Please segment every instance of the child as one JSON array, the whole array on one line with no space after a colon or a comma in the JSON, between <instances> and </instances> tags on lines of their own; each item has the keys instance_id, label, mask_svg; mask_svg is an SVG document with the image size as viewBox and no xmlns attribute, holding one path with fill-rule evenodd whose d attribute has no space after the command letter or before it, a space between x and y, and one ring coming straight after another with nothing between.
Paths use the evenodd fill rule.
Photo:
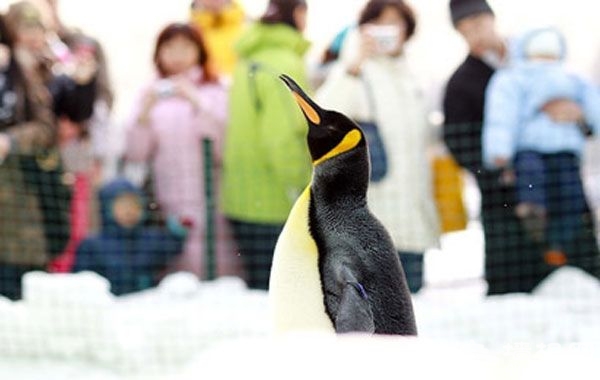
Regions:
<instances>
[{"instance_id":1,"label":"child","mask_svg":"<svg viewBox=\"0 0 600 380\"><path fill-rule=\"evenodd\" d=\"M211 200L205 193L206 188L215 194L215 203L219 202L222 151L227 117L227 90L208 64L210 57L201 33L189 24L168 24L158 35L155 46L154 63L157 74L144 89L133 110L126 137L126 161L130 163L151 163L152 188L158 205L169 215L186 215L194 219L194 227L190 229L183 253L169 265L169 272L185 271L193 273L202 278L208 277L210 267L204 253L211 238L215 238L217 275L239 275L238 258L230 237L229 226L221 212L215 211L213 225L205 217L210 210ZM205 147L206 140L212 143L211 155ZM212 174L212 183L206 180L206 173ZM209 228L214 228L214 235Z\"/></svg>"},{"instance_id":2,"label":"child","mask_svg":"<svg viewBox=\"0 0 600 380\"><path fill-rule=\"evenodd\" d=\"M597 133L600 123L600 92L581 78L567 72L562 65L565 54L565 44L562 34L552 27L532 31L522 38L517 54L521 55L513 66L499 71L494 76L487 89L483 138L483 158L486 165L493 168L506 169L513 166L517 201L515 212L533 238L548 244L547 262L558 265L566 263L566 250L580 228L581 218L587 207L580 176L580 159L587 135L591 132ZM578 122L552 120L542 109L547 102L565 99L576 102L582 110L582 119ZM513 171L507 169L505 178L510 180Z\"/></svg>"},{"instance_id":3,"label":"child","mask_svg":"<svg viewBox=\"0 0 600 380\"><path fill-rule=\"evenodd\" d=\"M110 280L112 292L116 295L139 291L156 285L158 276L166 267L169 260L181 253L189 225L186 221L180 222L172 218L167 218L167 229L151 228L143 226L145 201L140 190L126 180L117 179L104 186L99 193L102 223L101 231L98 235L85 239L79 246L76 253L74 272L88 270L96 272Z\"/></svg>"}]
</instances>

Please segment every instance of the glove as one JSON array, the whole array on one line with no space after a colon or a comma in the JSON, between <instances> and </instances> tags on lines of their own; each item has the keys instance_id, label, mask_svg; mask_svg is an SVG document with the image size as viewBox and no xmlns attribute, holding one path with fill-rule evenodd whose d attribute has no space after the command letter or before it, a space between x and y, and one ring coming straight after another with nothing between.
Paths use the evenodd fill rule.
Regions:
<instances>
[{"instance_id":1,"label":"glove","mask_svg":"<svg viewBox=\"0 0 600 380\"><path fill-rule=\"evenodd\" d=\"M184 238L188 235L189 229L193 227L194 223L190 217L184 217L168 216L166 221L166 225L169 231L175 235L179 237Z\"/></svg>"}]
</instances>

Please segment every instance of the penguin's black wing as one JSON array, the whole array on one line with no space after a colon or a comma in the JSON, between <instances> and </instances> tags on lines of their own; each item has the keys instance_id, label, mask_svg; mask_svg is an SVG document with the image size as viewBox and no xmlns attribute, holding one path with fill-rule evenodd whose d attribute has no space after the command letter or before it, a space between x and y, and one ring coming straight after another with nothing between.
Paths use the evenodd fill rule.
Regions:
<instances>
[{"instance_id":1,"label":"penguin's black wing","mask_svg":"<svg viewBox=\"0 0 600 380\"><path fill-rule=\"evenodd\" d=\"M369 302L367 293L363 285L356 281L347 269L343 276L346 280L343 289L337 314L335 320L335 328L337 333L362 332L373 333L375 329L373 313Z\"/></svg>"}]
</instances>

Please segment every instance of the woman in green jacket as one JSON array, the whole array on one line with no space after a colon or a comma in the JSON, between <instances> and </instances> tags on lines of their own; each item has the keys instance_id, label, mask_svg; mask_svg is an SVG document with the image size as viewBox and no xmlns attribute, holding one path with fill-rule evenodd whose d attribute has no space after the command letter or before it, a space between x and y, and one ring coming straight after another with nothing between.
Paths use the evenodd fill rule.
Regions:
<instances>
[{"instance_id":1,"label":"woman in green jacket","mask_svg":"<svg viewBox=\"0 0 600 380\"><path fill-rule=\"evenodd\" d=\"M309 182L311 166L306 143L307 124L292 97L278 77L282 73L289 75L306 87L307 77L303 57L310 44L301 36L306 23L306 3L302 0L271 0L264 16L242 36L237 45L240 62L235 69L230 96L230 116L224 153L223 208L233 227L235 238L242 255L250 288L267 289L270 269L275 243L296 198Z\"/></svg>"}]
</instances>

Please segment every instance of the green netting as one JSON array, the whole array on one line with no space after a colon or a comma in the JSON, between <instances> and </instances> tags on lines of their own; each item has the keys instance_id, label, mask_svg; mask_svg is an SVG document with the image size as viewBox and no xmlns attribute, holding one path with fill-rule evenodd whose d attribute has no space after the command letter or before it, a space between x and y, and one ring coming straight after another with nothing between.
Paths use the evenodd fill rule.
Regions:
<instances>
[{"instance_id":1,"label":"green netting","mask_svg":"<svg viewBox=\"0 0 600 380\"><path fill-rule=\"evenodd\" d=\"M70 360L69 356L118 370L153 372L182 365L190 356L230 337L266 336L269 328L265 291L246 292L246 285L253 289L267 289L273 248L282 226L268 223L253 224L230 218L228 234L221 231L220 166L212 161L214 146L205 140L204 174L206 188L196 190L207 195L206 212L198 217L205 222L201 265L202 280L223 279L224 274L236 274L246 282L203 283L201 287L192 275L173 278L167 283L160 283L182 242L173 237L187 228L181 220L173 221L161 213L151 187L144 187L150 204L143 228L153 232L137 237L123 233L109 234L107 246L122 244L130 254L125 260L87 261L79 269L102 267L110 284L86 276L73 285L61 284L63 277L54 274L56 283L41 275L31 276L20 307L0 301L0 352L7 357ZM484 168L480 163L480 145L468 142L471 126L453 126L447 137L450 150L471 171L461 171L463 209L451 205L448 209L469 212L465 229L442 234L441 245L420 255L417 249L403 248L401 256L411 287L416 291L417 321L422 334L429 337L481 342L492 346L520 340L509 333L516 326L511 317L530 327L529 343L577 343L586 337L569 330L550 337L541 332L547 325L546 315L555 309L534 302L542 283L559 270L571 267L581 269L592 285L599 274L595 203L590 197L590 184L598 183L597 163L581 177L589 199L581 209L576 199L565 196L559 175L562 162L574 163L579 171L581 162L568 156L546 156L545 184L548 199L548 218L541 232L526 228L526 223L516 215L516 185L497 171ZM88 212L102 220L96 187L82 200L72 191L79 177L61 172L55 157L47 154L36 156L10 156L0 167L0 295L13 299L21 298L21 280L24 274L33 271L47 271L52 262L70 249L77 252L72 235L65 235L65 227L71 227L68 210L79 201L88 201ZM493 298L499 316L475 316L477 309L447 311L448 303L465 291L475 290L482 303L484 295L532 292L531 303L516 303L503 307ZM423 233L397 204L411 193L411 183L398 183L378 199L385 206L378 216L404 226L410 235ZM574 282L561 287L562 295L572 302L568 308L592 327L598 325L600 316L584 306L595 302L593 287ZM442 197L456 191L456 178L438 175L436 188ZM90 222L86 237L96 236L106 225ZM429 295L444 301L431 308L427 302ZM108 296L108 286L120 296L115 299ZM563 245L555 248L549 242L559 242Z\"/></svg>"}]
</instances>

